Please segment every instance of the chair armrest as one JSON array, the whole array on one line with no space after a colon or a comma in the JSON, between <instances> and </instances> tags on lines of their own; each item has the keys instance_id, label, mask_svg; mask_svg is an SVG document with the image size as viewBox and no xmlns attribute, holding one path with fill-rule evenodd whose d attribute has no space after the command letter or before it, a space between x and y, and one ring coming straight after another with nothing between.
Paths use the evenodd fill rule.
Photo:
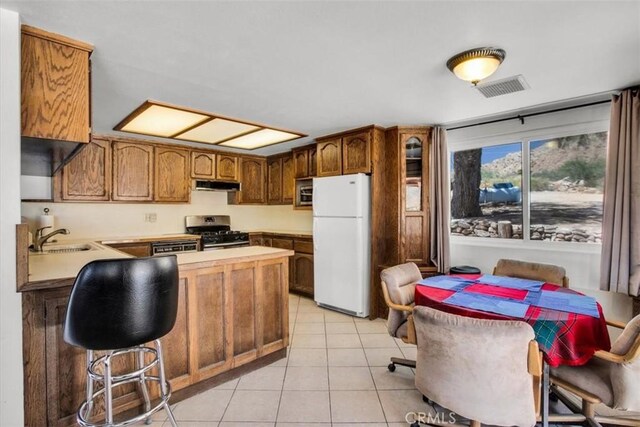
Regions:
<instances>
[{"instance_id":1,"label":"chair armrest","mask_svg":"<svg viewBox=\"0 0 640 427\"><path fill-rule=\"evenodd\" d=\"M411 313L413 312L413 307L411 306L396 304L391 301L387 288L387 287L384 281L382 281L382 287L383 295L385 302L389 308L400 311L403 311Z\"/></svg>"},{"instance_id":2,"label":"chair armrest","mask_svg":"<svg viewBox=\"0 0 640 427\"><path fill-rule=\"evenodd\" d=\"M542 374L542 356L537 342L535 340L529 342L528 359L528 371L531 375L540 377Z\"/></svg>"},{"instance_id":3,"label":"chair armrest","mask_svg":"<svg viewBox=\"0 0 640 427\"><path fill-rule=\"evenodd\" d=\"M618 321L612 320L606 320L606 324L609 326L615 327L620 329L624 329L626 327L626 323Z\"/></svg>"},{"instance_id":4,"label":"chair armrest","mask_svg":"<svg viewBox=\"0 0 640 427\"><path fill-rule=\"evenodd\" d=\"M594 357L614 363L618 363L618 364L631 362L640 357L640 336L638 336L633 344L627 353L623 355L619 355L608 351L599 350L594 353Z\"/></svg>"}]
</instances>

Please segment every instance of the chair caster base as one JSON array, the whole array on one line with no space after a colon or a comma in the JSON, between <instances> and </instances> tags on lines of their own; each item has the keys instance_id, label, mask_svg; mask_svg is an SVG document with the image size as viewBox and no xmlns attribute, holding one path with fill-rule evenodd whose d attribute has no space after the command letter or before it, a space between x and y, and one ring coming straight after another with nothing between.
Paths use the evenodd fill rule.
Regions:
<instances>
[{"instance_id":1,"label":"chair caster base","mask_svg":"<svg viewBox=\"0 0 640 427\"><path fill-rule=\"evenodd\" d=\"M430 405L433 403L429 398L424 395L422 397L423 402L424 402Z\"/></svg>"},{"instance_id":2,"label":"chair caster base","mask_svg":"<svg viewBox=\"0 0 640 427\"><path fill-rule=\"evenodd\" d=\"M387 368L390 372L394 372L396 369L396 367L394 363L390 363Z\"/></svg>"},{"instance_id":3,"label":"chair caster base","mask_svg":"<svg viewBox=\"0 0 640 427\"><path fill-rule=\"evenodd\" d=\"M416 421L412 423L411 426L412 427L420 427L420 423L417 421Z\"/></svg>"},{"instance_id":4,"label":"chair caster base","mask_svg":"<svg viewBox=\"0 0 640 427\"><path fill-rule=\"evenodd\" d=\"M151 418L147 418L144 423L146 424L144 425L150 425L152 424L152 420Z\"/></svg>"}]
</instances>

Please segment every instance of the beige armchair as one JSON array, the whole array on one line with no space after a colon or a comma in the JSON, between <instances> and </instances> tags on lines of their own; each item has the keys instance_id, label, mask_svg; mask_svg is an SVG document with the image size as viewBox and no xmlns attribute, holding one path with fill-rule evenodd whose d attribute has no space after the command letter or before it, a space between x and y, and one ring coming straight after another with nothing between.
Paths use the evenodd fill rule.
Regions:
<instances>
[{"instance_id":1,"label":"beige armchair","mask_svg":"<svg viewBox=\"0 0 640 427\"><path fill-rule=\"evenodd\" d=\"M569 288L569 280L563 267L547 264L526 262L517 260L505 259L500 259L494 268L493 275L500 276L514 277L533 280L538 280L559 285Z\"/></svg>"},{"instance_id":2,"label":"beige armchair","mask_svg":"<svg viewBox=\"0 0 640 427\"><path fill-rule=\"evenodd\" d=\"M540 380L542 373L542 361L532 327L525 322L476 319L452 314L417 305L413 312L417 334L418 351L415 382L418 390L430 400L472 421L471 426L478 426L482 423L503 426L534 426L539 412Z\"/></svg>"},{"instance_id":3,"label":"beige armchair","mask_svg":"<svg viewBox=\"0 0 640 427\"><path fill-rule=\"evenodd\" d=\"M423 278L416 264L412 263L406 263L385 269L381 273L382 290L385 302L389 308L389 313L387 321L387 328L390 335L396 338L400 338L406 343L416 344L416 336L412 313L415 295L415 284ZM397 365L412 367L416 366L415 361L399 358L392 357L388 369L393 372Z\"/></svg>"},{"instance_id":4,"label":"beige armchair","mask_svg":"<svg viewBox=\"0 0 640 427\"><path fill-rule=\"evenodd\" d=\"M557 368L551 368L551 383L554 388L560 387L573 393L582 399L581 413L592 426L599 423L636 426L640 425L640 417L633 420L627 418L601 417L595 415L595 405L601 403L613 409L623 410L640 411L640 314L625 325L618 322L607 321L608 325L624 329L609 351L597 351L594 356L586 365L574 367L568 366L561 366ZM577 410L571 402L558 393L559 397L572 409Z\"/></svg>"}]
</instances>

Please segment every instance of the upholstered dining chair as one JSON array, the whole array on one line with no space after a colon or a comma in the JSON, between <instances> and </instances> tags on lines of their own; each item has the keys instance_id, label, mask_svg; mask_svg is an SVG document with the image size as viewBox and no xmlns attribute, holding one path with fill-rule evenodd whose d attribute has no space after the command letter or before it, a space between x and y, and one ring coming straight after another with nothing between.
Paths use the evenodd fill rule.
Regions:
<instances>
[{"instance_id":1,"label":"upholstered dining chair","mask_svg":"<svg viewBox=\"0 0 640 427\"><path fill-rule=\"evenodd\" d=\"M607 424L640 426L640 417L633 420L622 417L595 416L595 405L602 403L610 408L625 411L640 411L640 314L629 322L626 326L621 322L607 321L608 325L623 329L622 333L613 344L610 351L597 351L589 362L582 366L559 366L550 370L552 387L568 390L582 399L582 408L577 408L560 393L557 394L571 409L582 414L591 425Z\"/></svg>"},{"instance_id":2,"label":"upholstered dining chair","mask_svg":"<svg viewBox=\"0 0 640 427\"><path fill-rule=\"evenodd\" d=\"M503 426L534 426L540 409L540 381L542 373L542 361L532 326L524 322L478 319L448 313L422 306L415 306L413 313L417 335L417 346L418 350L415 381L416 388L427 398L448 409L472 421L471 426L478 426L482 423Z\"/></svg>"},{"instance_id":3,"label":"upholstered dining chair","mask_svg":"<svg viewBox=\"0 0 640 427\"><path fill-rule=\"evenodd\" d=\"M381 273L381 278L382 292L386 303L389 308L389 312L387 322L387 328L390 335L395 338L400 338L404 343L416 344L416 336L412 313L415 295L415 284L423 278L416 264L412 263L406 263L385 269ZM392 357L391 362L388 366L389 371L395 371L396 365L415 367L416 365L415 361L401 358Z\"/></svg>"},{"instance_id":4,"label":"upholstered dining chair","mask_svg":"<svg viewBox=\"0 0 640 427\"><path fill-rule=\"evenodd\" d=\"M514 277L533 280L538 280L559 285L568 288L569 286L569 280L563 267L549 264L527 262L523 261L507 259L500 259L494 268L493 275L500 276Z\"/></svg>"}]
</instances>

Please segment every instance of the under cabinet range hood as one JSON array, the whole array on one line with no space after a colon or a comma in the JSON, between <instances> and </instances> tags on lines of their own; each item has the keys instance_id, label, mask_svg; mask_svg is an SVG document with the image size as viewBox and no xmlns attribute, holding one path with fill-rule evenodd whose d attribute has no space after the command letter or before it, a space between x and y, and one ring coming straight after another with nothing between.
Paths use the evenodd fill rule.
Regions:
<instances>
[{"instance_id":1,"label":"under cabinet range hood","mask_svg":"<svg viewBox=\"0 0 640 427\"><path fill-rule=\"evenodd\" d=\"M240 191L241 187L241 183L236 182L218 181L208 180L195 180L194 190L199 191L226 191L224 192Z\"/></svg>"}]
</instances>

